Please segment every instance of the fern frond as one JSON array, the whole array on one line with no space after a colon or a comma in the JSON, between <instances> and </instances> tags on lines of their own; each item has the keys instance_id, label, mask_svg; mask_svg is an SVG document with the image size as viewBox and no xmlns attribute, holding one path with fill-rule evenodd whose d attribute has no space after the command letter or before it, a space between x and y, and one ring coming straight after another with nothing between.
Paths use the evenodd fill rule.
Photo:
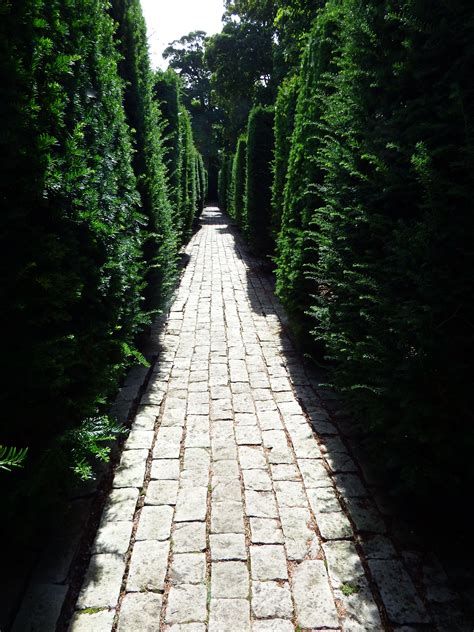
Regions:
<instances>
[{"instance_id":1,"label":"fern frond","mask_svg":"<svg viewBox=\"0 0 474 632\"><path fill-rule=\"evenodd\" d=\"M11 468L16 467L22 467L23 462L26 457L29 448L23 448L9 447L0 445L0 469L11 471Z\"/></svg>"}]
</instances>

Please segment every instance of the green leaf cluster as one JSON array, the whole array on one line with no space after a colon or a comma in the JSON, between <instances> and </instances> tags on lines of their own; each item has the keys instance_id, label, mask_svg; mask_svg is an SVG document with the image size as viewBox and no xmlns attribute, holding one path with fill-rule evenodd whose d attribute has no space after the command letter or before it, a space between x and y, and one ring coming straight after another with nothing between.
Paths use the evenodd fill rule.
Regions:
<instances>
[{"instance_id":1,"label":"green leaf cluster","mask_svg":"<svg viewBox=\"0 0 474 632\"><path fill-rule=\"evenodd\" d=\"M190 236L194 220L202 211L207 194L207 174L202 157L195 145L190 115L183 102L181 79L172 69L165 71L156 71L154 81L154 93L160 108L163 126L163 136L164 158L170 194L172 224L178 236L178 244L182 245Z\"/></svg>"},{"instance_id":2,"label":"green leaf cluster","mask_svg":"<svg viewBox=\"0 0 474 632\"><path fill-rule=\"evenodd\" d=\"M138 337L150 320L150 314L163 305L177 276L177 251L189 233L193 218L202 207L206 192L206 173L193 143L188 113L179 105L178 130L169 142L182 164L177 176L170 168L164 110L173 111L174 103L158 103L148 56L145 25L138 0L26 0L2 3L0 26L0 112L2 119L0 189L2 204L0 239L3 362L7 374L0 387L3 418L0 434L3 444L29 446L31 467L63 433L78 427L82 420L100 418L128 365L142 356L136 350Z\"/></svg>"},{"instance_id":3,"label":"green leaf cluster","mask_svg":"<svg viewBox=\"0 0 474 632\"><path fill-rule=\"evenodd\" d=\"M258 106L253 107L249 115L247 136L246 159L245 216L245 236L252 250L261 255L268 255L272 254L274 247L271 224L272 166L274 143L274 107Z\"/></svg>"},{"instance_id":4,"label":"green leaf cluster","mask_svg":"<svg viewBox=\"0 0 474 632\"><path fill-rule=\"evenodd\" d=\"M375 458L385 466L394 489L408 489L428 498L432 489L451 495L454 489L469 489L474 480L472 414L473 307L470 298L474 266L472 242L474 216L472 212L474 92L470 71L474 61L474 9L468 2L341 0L329 0L318 14L302 62L295 123L286 178L281 228L277 246L277 289L299 333L324 349L333 369L333 380L368 431Z\"/></svg>"}]
</instances>

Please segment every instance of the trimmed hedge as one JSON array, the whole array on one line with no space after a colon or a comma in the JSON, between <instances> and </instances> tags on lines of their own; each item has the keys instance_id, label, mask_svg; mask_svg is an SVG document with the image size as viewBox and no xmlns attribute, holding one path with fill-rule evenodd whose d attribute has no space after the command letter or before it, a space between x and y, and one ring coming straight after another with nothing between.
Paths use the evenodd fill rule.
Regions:
<instances>
[{"instance_id":1,"label":"trimmed hedge","mask_svg":"<svg viewBox=\"0 0 474 632\"><path fill-rule=\"evenodd\" d=\"M170 193L172 222L178 235L179 244L183 244L190 237L193 221L202 209L207 192L207 175L202 158L195 146L194 142L190 115L182 103L181 92L181 84L178 76L172 69L165 72L158 71L155 75L154 88L155 94L163 119L162 125L163 129L165 153L164 159L166 167Z\"/></svg>"},{"instance_id":2,"label":"trimmed hedge","mask_svg":"<svg viewBox=\"0 0 474 632\"><path fill-rule=\"evenodd\" d=\"M324 167L321 163L320 156L323 134L321 122L325 106L323 99L331 89L328 85L329 73L334 72L334 55L338 42L339 25L343 14L341 2L330 2L317 20L303 58L300 80L294 80L283 88L279 98L283 103L280 116L282 129L290 127L291 110L298 82L300 85L295 114L294 129L290 144L287 173L283 174L288 147L281 140L276 152L276 166L273 190L274 214L282 207L280 232L277 239L276 291L284 305L295 333L303 346L312 345L314 351L315 342L310 333L315 321L307 314L312 304L312 296L316 291L313 281L305 275L308 265L316 261L318 254L317 226L314 211L322 205L320 190L324 175ZM324 347L318 343L317 350L322 351ZM282 206L282 184L285 180ZM279 132L285 138L287 132Z\"/></svg>"},{"instance_id":3,"label":"trimmed hedge","mask_svg":"<svg viewBox=\"0 0 474 632\"><path fill-rule=\"evenodd\" d=\"M246 136L241 136L238 140L232 166L232 189L233 193L232 204L232 216L235 220L238 226L242 227L246 224L245 207L246 173L246 163L247 141Z\"/></svg>"},{"instance_id":4,"label":"trimmed hedge","mask_svg":"<svg viewBox=\"0 0 474 632\"><path fill-rule=\"evenodd\" d=\"M154 95L161 113L162 121L162 131L164 151L164 160L167 170L169 194L174 226L179 220L179 213L182 203L182 189L180 185L181 177L181 149L179 127L179 114L181 106L180 93L180 81L178 76L173 70L169 69L165 71L156 71L154 79Z\"/></svg>"},{"instance_id":5,"label":"trimmed hedge","mask_svg":"<svg viewBox=\"0 0 474 632\"><path fill-rule=\"evenodd\" d=\"M284 193L290 153L292 136L295 123L297 96L298 96L299 80L298 76L292 76L283 81L279 88L275 106L275 120L274 124L275 146L273 167L274 171L272 187L272 228L275 240L280 232L284 201Z\"/></svg>"},{"instance_id":6,"label":"trimmed hedge","mask_svg":"<svg viewBox=\"0 0 474 632\"><path fill-rule=\"evenodd\" d=\"M194 148L189 116L179 102L179 88L170 80L160 107L171 115L163 121L153 94L153 79L148 58L145 23L137 0L85 0L79 4L73 0L26 0L2 5L0 27L1 113L2 117L0 186L3 205L1 221L3 360L9 371L1 386L1 401L4 418L0 432L1 444L30 447L30 473L42 454L58 461L65 456L66 430L79 426L92 441L116 431L101 417L127 366L140 355L134 348L138 336L149 321L148 311L163 303L176 276L177 247L189 233L194 216L202 205L205 179L202 161ZM162 130L167 124L176 133L166 140L170 153L165 157ZM176 171L169 168L176 154L180 158ZM68 450L74 441L68 433ZM177 204L171 207L167 193ZM178 131L173 128L174 112ZM77 469L89 474L86 466Z\"/></svg>"},{"instance_id":7,"label":"trimmed hedge","mask_svg":"<svg viewBox=\"0 0 474 632\"><path fill-rule=\"evenodd\" d=\"M316 21L301 75L302 84L284 208L284 228L279 240L278 289L285 302L301 310L299 280L303 278L312 297L313 335L326 346L328 356L334 364L334 381L370 433L375 456L391 475L392 487L413 490L420 499L431 496L434 488L446 503L450 497L471 488L474 481L472 414L473 303L470 299L474 269L472 238L474 232L471 128L474 121L474 91L471 74L474 63L474 17L472 4L460 1L449 3L401 1L395 14L391 2L348 0L342 2L328 2Z\"/></svg>"},{"instance_id":8,"label":"trimmed hedge","mask_svg":"<svg viewBox=\"0 0 474 632\"><path fill-rule=\"evenodd\" d=\"M227 155L223 155L221 159L221 165L218 176L218 204L222 211L232 213L232 163L233 161L232 156Z\"/></svg>"},{"instance_id":9,"label":"trimmed hedge","mask_svg":"<svg viewBox=\"0 0 474 632\"><path fill-rule=\"evenodd\" d=\"M165 166L163 158L164 152L161 139L161 130L162 124L160 111L153 97L153 77L149 59L146 27L139 0L112 0L111 12L118 25L115 35L118 49L122 56L119 63L119 71L125 86L124 105L128 123L133 132L134 149L133 164L142 204L142 211L147 218L147 237L144 244L144 254L147 271L146 278L147 308L152 309L158 308L169 293L175 281L177 273L177 238L172 225L171 208L167 195Z\"/></svg>"},{"instance_id":10,"label":"trimmed hedge","mask_svg":"<svg viewBox=\"0 0 474 632\"><path fill-rule=\"evenodd\" d=\"M274 118L273 107L254 106L250 113L248 123L246 165L245 217L246 216L245 234L251 248L256 253L263 255L271 255L274 248L271 227L272 164L274 145Z\"/></svg>"},{"instance_id":11,"label":"trimmed hedge","mask_svg":"<svg viewBox=\"0 0 474 632\"><path fill-rule=\"evenodd\" d=\"M180 107L179 127L180 149L180 187L182 192L181 197L181 203L179 211L179 218L183 243L190 237L193 221L196 213L198 194L196 178L196 151L194 146L190 116L184 106Z\"/></svg>"},{"instance_id":12,"label":"trimmed hedge","mask_svg":"<svg viewBox=\"0 0 474 632\"><path fill-rule=\"evenodd\" d=\"M142 233L147 220L140 212L136 183L131 163L132 148L123 108L123 85L117 70L118 55L113 40L114 26L105 0L63 1L28 0L3 5L0 43L2 133L0 137L2 158L1 193L3 204L0 235L2 266L1 298L3 318L2 360L8 371L1 385L2 443L31 447L35 455L55 437L86 416L95 414L102 401L115 390L135 337L144 323L141 294L143 286Z\"/></svg>"}]
</instances>

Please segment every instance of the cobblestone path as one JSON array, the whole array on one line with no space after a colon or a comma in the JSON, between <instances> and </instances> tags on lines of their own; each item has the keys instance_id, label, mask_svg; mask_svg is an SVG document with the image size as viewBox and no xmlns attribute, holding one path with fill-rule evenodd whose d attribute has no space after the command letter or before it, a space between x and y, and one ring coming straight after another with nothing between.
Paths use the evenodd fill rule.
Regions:
<instances>
[{"instance_id":1,"label":"cobblestone path","mask_svg":"<svg viewBox=\"0 0 474 632\"><path fill-rule=\"evenodd\" d=\"M322 405L332 394L313 385L291 343L282 330L283 312L267 281L241 249L217 208L206 208L202 227L188 244L189 261L160 339L163 348L140 406L114 478L70 629L74 632L149 632L288 632L325 629L338 630L435 629L430 603L448 608L444 578L430 583L432 600L411 579L404 560L386 536L383 518L369 493L358 466L348 452L346 441Z\"/></svg>"}]
</instances>

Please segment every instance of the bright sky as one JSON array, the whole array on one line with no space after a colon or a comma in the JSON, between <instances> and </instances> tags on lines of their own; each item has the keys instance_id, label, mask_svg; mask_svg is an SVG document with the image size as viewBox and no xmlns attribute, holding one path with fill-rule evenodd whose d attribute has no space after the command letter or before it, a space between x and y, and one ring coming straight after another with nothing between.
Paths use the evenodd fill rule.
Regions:
<instances>
[{"instance_id":1,"label":"bright sky","mask_svg":"<svg viewBox=\"0 0 474 632\"><path fill-rule=\"evenodd\" d=\"M221 31L222 27L221 18L224 12L224 0L141 0L142 8L147 25L148 37L152 66L155 68L159 67L165 69L168 63L162 58L161 53L169 43L192 31L202 30L211 35Z\"/></svg>"}]
</instances>

